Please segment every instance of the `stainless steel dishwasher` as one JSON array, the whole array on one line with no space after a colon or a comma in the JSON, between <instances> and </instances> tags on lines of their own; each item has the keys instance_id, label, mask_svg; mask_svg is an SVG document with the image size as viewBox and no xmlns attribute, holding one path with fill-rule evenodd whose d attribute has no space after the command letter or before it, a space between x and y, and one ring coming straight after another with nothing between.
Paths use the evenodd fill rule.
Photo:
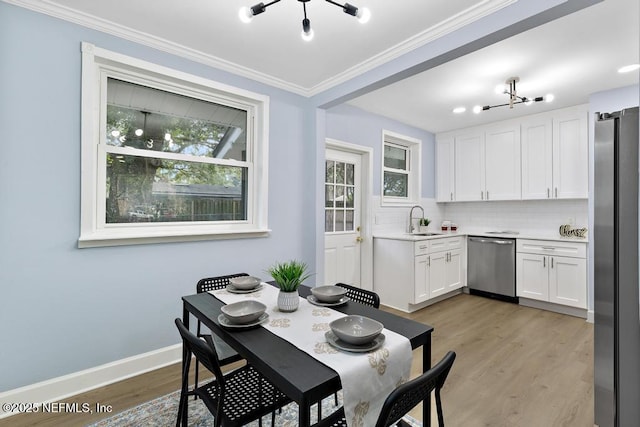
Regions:
<instances>
[{"instance_id":1,"label":"stainless steel dishwasher","mask_svg":"<svg viewBox=\"0 0 640 427\"><path fill-rule=\"evenodd\" d=\"M516 248L515 239L473 236L469 236L468 241L468 286L470 293L504 300L512 302L517 302L515 281L516 277L515 265L516 257Z\"/></svg>"}]
</instances>

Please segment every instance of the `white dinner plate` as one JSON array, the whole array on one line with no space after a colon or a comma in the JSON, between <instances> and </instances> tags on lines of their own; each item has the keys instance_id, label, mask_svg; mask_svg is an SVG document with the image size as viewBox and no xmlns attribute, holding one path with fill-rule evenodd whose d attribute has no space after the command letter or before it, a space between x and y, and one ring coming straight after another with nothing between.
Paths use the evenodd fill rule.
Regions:
<instances>
[{"instance_id":1,"label":"white dinner plate","mask_svg":"<svg viewBox=\"0 0 640 427\"><path fill-rule=\"evenodd\" d=\"M264 313L255 321L250 323L244 324L239 324L230 322L228 318L222 314L218 315L218 320L221 326L228 328L244 329L256 326L266 321L269 317L268 313Z\"/></svg>"},{"instance_id":2,"label":"white dinner plate","mask_svg":"<svg viewBox=\"0 0 640 427\"><path fill-rule=\"evenodd\" d=\"M327 331L325 334L325 338L330 345L340 350L351 352L364 353L373 351L381 347L385 340L384 334L378 335L374 340L369 343L361 345L356 345L345 342L341 340L331 331Z\"/></svg>"},{"instance_id":3,"label":"white dinner plate","mask_svg":"<svg viewBox=\"0 0 640 427\"><path fill-rule=\"evenodd\" d=\"M240 294L244 294L256 292L260 290L264 287L264 284L261 284L256 287L252 289L242 290L244 289L239 289L235 287L232 285L228 285L226 286L226 290L231 293Z\"/></svg>"},{"instance_id":4,"label":"white dinner plate","mask_svg":"<svg viewBox=\"0 0 640 427\"><path fill-rule=\"evenodd\" d=\"M312 304L318 306L326 307L330 307L339 306L344 304L350 300L351 299L345 296L341 298L336 302L331 303L323 302L319 301L315 296L311 295L309 295L308 297L307 295L307 300Z\"/></svg>"}]
</instances>

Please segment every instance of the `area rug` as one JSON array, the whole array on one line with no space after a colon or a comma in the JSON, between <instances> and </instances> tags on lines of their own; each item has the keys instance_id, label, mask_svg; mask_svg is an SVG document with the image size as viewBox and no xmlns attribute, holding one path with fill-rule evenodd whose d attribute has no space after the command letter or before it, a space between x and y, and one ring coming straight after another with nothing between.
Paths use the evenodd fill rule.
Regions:
<instances>
[{"instance_id":1,"label":"area rug","mask_svg":"<svg viewBox=\"0 0 640 427\"><path fill-rule=\"evenodd\" d=\"M90 425L89 427L127 427L131 426L142 427L171 426L175 425L180 392L177 391L114 415L106 419ZM204 427L213 426L213 417L201 400L189 399L188 419L190 427ZM262 423L264 427L296 427L298 419L298 405L293 403L284 407L282 413L276 415L275 424L271 426L271 415L263 417ZM322 402L323 418L336 410L334 397L330 396ZM405 416L403 420L413 427L422 427L422 423L409 416ZM315 423L317 419L317 407L313 406L311 413L311 422ZM258 427L257 421L247 426Z\"/></svg>"}]
</instances>

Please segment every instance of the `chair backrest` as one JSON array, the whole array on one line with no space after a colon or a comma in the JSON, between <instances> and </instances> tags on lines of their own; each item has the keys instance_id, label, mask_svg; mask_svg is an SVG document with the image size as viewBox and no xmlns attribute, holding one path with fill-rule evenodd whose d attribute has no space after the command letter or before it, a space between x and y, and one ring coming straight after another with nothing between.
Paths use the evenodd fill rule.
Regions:
<instances>
[{"instance_id":1,"label":"chair backrest","mask_svg":"<svg viewBox=\"0 0 640 427\"><path fill-rule=\"evenodd\" d=\"M183 323L179 318L175 318L175 323L183 340L183 344L189 352L188 362L192 353L195 356L197 361L203 365L214 374L219 383L224 387L224 377L222 373L218 357L210 335L207 336L203 339L198 337L187 329Z\"/></svg>"},{"instance_id":2,"label":"chair backrest","mask_svg":"<svg viewBox=\"0 0 640 427\"><path fill-rule=\"evenodd\" d=\"M229 275L205 278L199 280L196 287L198 293L199 293L226 288L230 283L229 279L244 276L248 276L248 273L238 273Z\"/></svg>"},{"instance_id":3,"label":"chair backrest","mask_svg":"<svg viewBox=\"0 0 640 427\"><path fill-rule=\"evenodd\" d=\"M375 427L387 427L395 423L417 405L430 396L431 392L435 390L436 394L436 401L438 412L438 416L440 427L444 427L440 397L440 392L456 357L456 353L450 350L439 363L420 376L397 387L387 398L384 403Z\"/></svg>"},{"instance_id":4,"label":"chair backrest","mask_svg":"<svg viewBox=\"0 0 640 427\"><path fill-rule=\"evenodd\" d=\"M347 295L350 299L366 305L372 306L375 308L379 308L380 304L380 300L379 296L375 292L366 290L350 285L342 283L337 283L336 286L344 287L347 291Z\"/></svg>"}]
</instances>

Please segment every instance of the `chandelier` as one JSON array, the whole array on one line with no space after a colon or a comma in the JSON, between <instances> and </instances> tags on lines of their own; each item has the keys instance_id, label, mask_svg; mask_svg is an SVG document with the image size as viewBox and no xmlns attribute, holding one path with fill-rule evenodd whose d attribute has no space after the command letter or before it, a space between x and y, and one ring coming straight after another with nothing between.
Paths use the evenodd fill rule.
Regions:
<instances>
[{"instance_id":1,"label":"chandelier","mask_svg":"<svg viewBox=\"0 0 640 427\"><path fill-rule=\"evenodd\" d=\"M549 102L553 101L554 97L551 93L544 96L530 97L521 96L517 94L516 83L519 82L519 77L512 77L506 80L504 90L501 86L495 91L505 94L509 96L509 100L507 103L495 105L476 106L472 109L475 114L494 108L508 106L512 109L515 105L524 103L526 106L536 102L544 101Z\"/></svg>"},{"instance_id":2,"label":"chandelier","mask_svg":"<svg viewBox=\"0 0 640 427\"><path fill-rule=\"evenodd\" d=\"M329 3L339 7L346 13L357 18L359 22L364 23L368 22L371 15L369 9L365 8L359 8L348 3L341 4L331 0L325 0ZM251 21L254 16L263 13L267 7L279 2L281 0L274 0L268 3L259 3L251 7L242 7L239 12L239 17L241 21L247 23ZM310 41L314 35L310 20L308 19L306 11L306 4L311 0L298 0L303 6L304 17L302 21L302 38L306 41Z\"/></svg>"}]
</instances>

